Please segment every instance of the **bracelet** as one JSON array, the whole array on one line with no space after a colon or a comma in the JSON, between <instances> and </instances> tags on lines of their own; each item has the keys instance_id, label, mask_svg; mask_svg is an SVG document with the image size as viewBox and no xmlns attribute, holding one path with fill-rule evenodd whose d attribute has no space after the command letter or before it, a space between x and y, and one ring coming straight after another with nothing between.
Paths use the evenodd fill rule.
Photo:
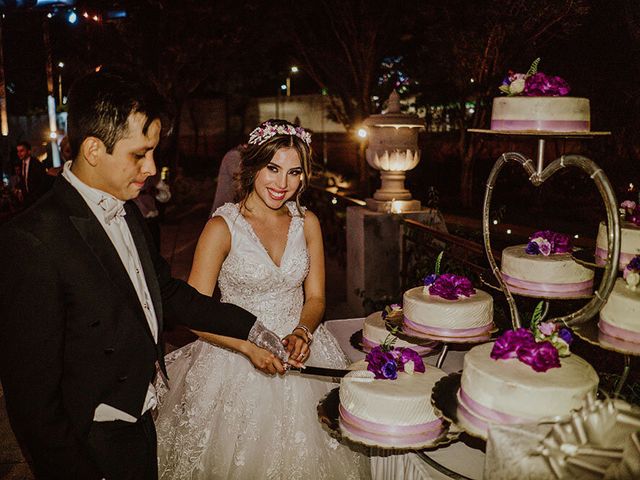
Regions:
<instances>
[{"instance_id":1,"label":"bracelet","mask_svg":"<svg viewBox=\"0 0 640 480\"><path fill-rule=\"evenodd\" d=\"M299 329L303 330L307 338L307 344L309 345L311 344L313 340L313 336L309 328L303 324L299 324L292 330L294 331L298 329Z\"/></svg>"}]
</instances>

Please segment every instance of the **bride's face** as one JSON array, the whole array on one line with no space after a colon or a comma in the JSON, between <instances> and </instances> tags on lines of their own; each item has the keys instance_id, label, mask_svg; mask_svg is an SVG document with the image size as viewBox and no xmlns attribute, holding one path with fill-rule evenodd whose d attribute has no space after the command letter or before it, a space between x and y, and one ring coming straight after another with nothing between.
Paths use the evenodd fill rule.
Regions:
<instances>
[{"instance_id":1,"label":"bride's face","mask_svg":"<svg viewBox=\"0 0 640 480\"><path fill-rule=\"evenodd\" d=\"M301 184L303 171L300 159L297 151L293 148L282 148L277 150L270 163L260 170L256 176L254 184L254 192L262 201L268 207L275 210L281 208L285 202L293 197Z\"/></svg>"}]
</instances>

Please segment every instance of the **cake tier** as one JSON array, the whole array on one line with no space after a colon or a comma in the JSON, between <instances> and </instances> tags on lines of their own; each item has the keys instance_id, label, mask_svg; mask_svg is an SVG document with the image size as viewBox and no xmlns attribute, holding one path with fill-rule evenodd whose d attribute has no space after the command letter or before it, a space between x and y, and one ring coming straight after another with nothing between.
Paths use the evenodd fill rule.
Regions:
<instances>
[{"instance_id":1,"label":"cake tier","mask_svg":"<svg viewBox=\"0 0 640 480\"><path fill-rule=\"evenodd\" d=\"M624 279L618 278L610 295L605 305L600 312L600 320L599 325L601 330L607 335L638 343L640 343L640 287L633 289L629 287Z\"/></svg>"},{"instance_id":2,"label":"cake tier","mask_svg":"<svg viewBox=\"0 0 640 480\"><path fill-rule=\"evenodd\" d=\"M590 132L590 107L588 99L573 97L523 97L515 96L494 98L493 103L491 122L491 129L501 131L542 131L565 132Z\"/></svg>"},{"instance_id":3,"label":"cake tier","mask_svg":"<svg viewBox=\"0 0 640 480\"><path fill-rule=\"evenodd\" d=\"M401 447L417 446L428 443L442 435L444 430L442 420L435 412L431 404L431 392L436 382L446 375L443 371L428 365L426 372L410 375L401 371L396 380L361 378L362 372L352 372L342 379L339 392L340 402L339 408L341 429L346 436L359 441L382 446ZM360 370L366 369L366 363L362 360L349 368Z\"/></svg>"},{"instance_id":4,"label":"cake tier","mask_svg":"<svg viewBox=\"0 0 640 480\"><path fill-rule=\"evenodd\" d=\"M465 355L464 359L459 398L463 407L481 421L489 423L521 423L533 421L546 417L566 415L573 409L579 408L587 394L596 390L599 381L597 373L585 360L573 354L567 357L561 358L561 367L549 369L545 372L537 372L517 359L495 360L489 356L494 343L487 343L473 348Z\"/></svg>"},{"instance_id":5,"label":"cake tier","mask_svg":"<svg viewBox=\"0 0 640 480\"><path fill-rule=\"evenodd\" d=\"M623 221L621 224L621 239L619 269L621 270L625 268L628 263L632 260L635 255L640 255L640 227L630 222ZM602 261L606 261L608 252L607 229L605 222L600 222L596 242L596 257Z\"/></svg>"},{"instance_id":6,"label":"cake tier","mask_svg":"<svg viewBox=\"0 0 640 480\"><path fill-rule=\"evenodd\" d=\"M365 349L369 350L382 344L390 333L386 328L385 321L382 317L382 312L378 311L373 313L366 317L363 326L363 345ZM412 349L421 355L430 353L438 343L434 342L428 345L418 345L398 338L392 335L396 339L392 346L397 347L407 347Z\"/></svg>"},{"instance_id":7,"label":"cake tier","mask_svg":"<svg viewBox=\"0 0 640 480\"><path fill-rule=\"evenodd\" d=\"M429 334L445 337L450 336L476 336L487 332L493 328L493 298L483 290L477 289L475 294L469 297L462 296L456 300L450 300L434 295L425 294L422 287L416 287L405 292L403 298L403 308L405 320L412 329Z\"/></svg>"},{"instance_id":8,"label":"cake tier","mask_svg":"<svg viewBox=\"0 0 640 480\"><path fill-rule=\"evenodd\" d=\"M558 254L546 256L542 255L530 255L525 252L526 245L516 245L504 249L502 254L501 269L502 276L510 290L514 292L534 295L539 294L543 296L564 295L587 295L591 293L594 275L593 271L579 264L568 254Z\"/></svg>"}]
</instances>

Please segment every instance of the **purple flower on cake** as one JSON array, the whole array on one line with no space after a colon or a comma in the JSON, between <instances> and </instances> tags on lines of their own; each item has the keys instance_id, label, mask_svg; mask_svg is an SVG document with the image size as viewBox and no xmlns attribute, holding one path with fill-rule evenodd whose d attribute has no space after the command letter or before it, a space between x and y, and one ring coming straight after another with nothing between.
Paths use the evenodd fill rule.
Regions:
<instances>
[{"instance_id":1,"label":"purple flower on cake","mask_svg":"<svg viewBox=\"0 0 640 480\"><path fill-rule=\"evenodd\" d=\"M573 336L570 329L568 328L563 328L559 330L558 335L567 345L570 345L573 341Z\"/></svg>"},{"instance_id":2,"label":"purple flower on cake","mask_svg":"<svg viewBox=\"0 0 640 480\"><path fill-rule=\"evenodd\" d=\"M634 224L640 227L640 205L633 201L628 200L621 203L620 207L625 210L625 219Z\"/></svg>"},{"instance_id":3,"label":"purple flower on cake","mask_svg":"<svg viewBox=\"0 0 640 480\"><path fill-rule=\"evenodd\" d=\"M490 355L494 360L503 359L516 358L518 350L522 347L536 343L533 335L531 331L522 327L515 330L509 330L499 337L494 344Z\"/></svg>"},{"instance_id":4,"label":"purple flower on cake","mask_svg":"<svg viewBox=\"0 0 640 480\"><path fill-rule=\"evenodd\" d=\"M529 96L565 96L570 92L570 88L567 82L560 77L549 75L536 71L541 58L537 58L532 64L526 74L509 71L507 76L499 87L500 91L510 96L518 95Z\"/></svg>"},{"instance_id":5,"label":"purple flower on cake","mask_svg":"<svg viewBox=\"0 0 640 480\"><path fill-rule=\"evenodd\" d=\"M423 278L423 284L426 288L427 287L431 285L435 282L439 275L434 273L435 274L431 274Z\"/></svg>"},{"instance_id":6,"label":"purple flower on cake","mask_svg":"<svg viewBox=\"0 0 640 480\"><path fill-rule=\"evenodd\" d=\"M469 297L475 294L476 292L470 280L466 277L453 274L441 274L428 288L428 293L433 296L439 296L442 298L450 300L456 300L461 296Z\"/></svg>"},{"instance_id":7,"label":"purple flower on cake","mask_svg":"<svg viewBox=\"0 0 640 480\"><path fill-rule=\"evenodd\" d=\"M524 96L565 96L570 92L570 88L567 82L559 76L553 76L547 75L541 72L539 72L526 78L524 88Z\"/></svg>"},{"instance_id":8,"label":"purple flower on cake","mask_svg":"<svg viewBox=\"0 0 640 480\"><path fill-rule=\"evenodd\" d=\"M425 372L425 366L421 357L413 350L409 348L392 348L386 351L380 347L375 347L366 355L365 359L368 364L366 369L374 374L374 378L379 379L388 379L392 380L397 379L397 372L405 372L409 374L416 372L422 373Z\"/></svg>"},{"instance_id":9,"label":"purple flower on cake","mask_svg":"<svg viewBox=\"0 0 640 480\"><path fill-rule=\"evenodd\" d=\"M540 254L547 256L554 254L561 254L569 252L572 250L571 241L569 235L551 231L552 230L545 230L541 231L538 231L531 235L529 242L525 248L525 252L530 255L535 255Z\"/></svg>"},{"instance_id":10,"label":"purple flower on cake","mask_svg":"<svg viewBox=\"0 0 640 480\"><path fill-rule=\"evenodd\" d=\"M523 345L517 352L517 359L530 366L537 372L544 372L551 368L559 368L561 365L558 351L550 341L544 341L546 342L535 343L528 345Z\"/></svg>"},{"instance_id":11,"label":"purple flower on cake","mask_svg":"<svg viewBox=\"0 0 640 480\"><path fill-rule=\"evenodd\" d=\"M627 284L628 288L635 290L640 283L640 255L637 255L628 263L623 272L623 277Z\"/></svg>"},{"instance_id":12,"label":"purple flower on cake","mask_svg":"<svg viewBox=\"0 0 640 480\"><path fill-rule=\"evenodd\" d=\"M543 335L550 336L558 330L558 326L556 323L552 322L543 322L538 325L538 327L540 331Z\"/></svg>"}]
</instances>

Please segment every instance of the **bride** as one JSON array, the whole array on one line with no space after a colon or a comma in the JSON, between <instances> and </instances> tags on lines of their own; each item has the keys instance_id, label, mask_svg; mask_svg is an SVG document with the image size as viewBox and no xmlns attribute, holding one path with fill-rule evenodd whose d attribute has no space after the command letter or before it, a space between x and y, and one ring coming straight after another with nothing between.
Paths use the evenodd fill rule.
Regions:
<instances>
[{"instance_id":1,"label":"bride","mask_svg":"<svg viewBox=\"0 0 640 480\"><path fill-rule=\"evenodd\" d=\"M167 362L171 390L160 386L157 425L160 479L247 479L352 479L369 477L369 460L341 445L323 430L317 418L317 402L336 385L322 379L305 377L294 373L274 375L284 370L278 358L248 342L196 331L200 339L168 355ZM285 121L271 120L262 124L251 133L247 150L243 154L239 179L239 203L229 203L218 208L203 230L197 246L189 282L203 294L212 295L217 282L222 294L222 301L236 304L254 313L263 324L283 338L282 360L343 369L348 364L335 339L320 323L324 310L324 257L320 225L316 216L299 205L299 196L309 182L311 155L310 133Z\"/></svg>"}]
</instances>

